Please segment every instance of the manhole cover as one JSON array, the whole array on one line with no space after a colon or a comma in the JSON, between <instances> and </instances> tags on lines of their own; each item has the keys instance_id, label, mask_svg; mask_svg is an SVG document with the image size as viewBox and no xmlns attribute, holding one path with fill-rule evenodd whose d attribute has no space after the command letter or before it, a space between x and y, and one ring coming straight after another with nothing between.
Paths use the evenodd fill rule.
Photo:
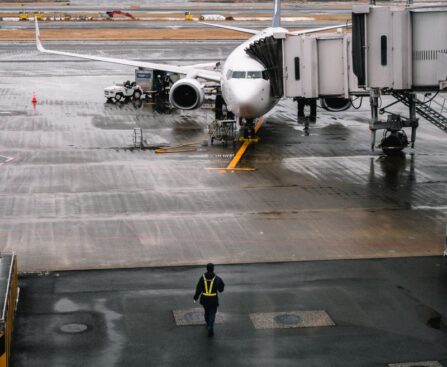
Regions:
<instances>
[{"instance_id":1,"label":"manhole cover","mask_svg":"<svg viewBox=\"0 0 447 367\"><path fill-rule=\"evenodd\" d=\"M191 312L185 313L183 317L186 322L201 322L203 319L203 312L198 312L195 311Z\"/></svg>"},{"instance_id":2,"label":"manhole cover","mask_svg":"<svg viewBox=\"0 0 447 367\"><path fill-rule=\"evenodd\" d=\"M319 327L330 326L334 326L335 324L328 314L323 310L315 310L303 311L298 311L277 312L255 313L250 314L250 318L253 324L256 329L285 328Z\"/></svg>"},{"instance_id":3,"label":"manhole cover","mask_svg":"<svg viewBox=\"0 0 447 367\"><path fill-rule=\"evenodd\" d=\"M80 333L86 331L88 327L87 326L87 325L79 323L69 323L71 324L66 324L61 327L60 329L62 332L69 333Z\"/></svg>"},{"instance_id":4,"label":"manhole cover","mask_svg":"<svg viewBox=\"0 0 447 367\"><path fill-rule=\"evenodd\" d=\"M297 324L301 322L301 318L299 316L292 314L281 314L274 317L274 321L280 324L287 326L292 326Z\"/></svg>"}]
</instances>

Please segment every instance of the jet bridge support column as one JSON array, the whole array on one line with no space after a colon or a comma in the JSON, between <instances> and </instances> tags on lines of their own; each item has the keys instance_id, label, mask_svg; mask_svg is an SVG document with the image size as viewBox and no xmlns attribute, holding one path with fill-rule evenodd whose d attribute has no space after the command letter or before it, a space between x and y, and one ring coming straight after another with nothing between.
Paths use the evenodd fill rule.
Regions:
<instances>
[{"instance_id":1,"label":"jet bridge support column","mask_svg":"<svg viewBox=\"0 0 447 367\"><path fill-rule=\"evenodd\" d=\"M418 120L416 114L416 105L417 97L415 93L410 93L409 96L409 121L411 124L411 147L414 148L416 139L416 132L418 125Z\"/></svg>"},{"instance_id":2,"label":"jet bridge support column","mask_svg":"<svg viewBox=\"0 0 447 367\"><path fill-rule=\"evenodd\" d=\"M380 94L380 90L377 88L371 88L370 93L371 118L370 122L371 140L371 150L374 151L376 139L376 131L380 124L380 122L378 116L379 100Z\"/></svg>"},{"instance_id":3,"label":"jet bridge support column","mask_svg":"<svg viewBox=\"0 0 447 367\"><path fill-rule=\"evenodd\" d=\"M307 137L309 134L309 127L310 123L316 123L317 111L317 98L308 98L298 97L293 99L297 102L297 124L304 124L304 132ZM305 108L307 105L309 108L309 113L310 114L306 115Z\"/></svg>"}]
</instances>

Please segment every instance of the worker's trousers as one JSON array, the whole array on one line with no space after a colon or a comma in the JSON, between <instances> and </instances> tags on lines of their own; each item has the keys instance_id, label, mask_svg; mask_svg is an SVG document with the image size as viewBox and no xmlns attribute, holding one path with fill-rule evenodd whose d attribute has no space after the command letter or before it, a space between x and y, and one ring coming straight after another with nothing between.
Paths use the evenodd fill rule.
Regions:
<instances>
[{"instance_id":1,"label":"worker's trousers","mask_svg":"<svg viewBox=\"0 0 447 367\"><path fill-rule=\"evenodd\" d=\"M213 331L214 325L215 320L217 311L217 306L204 306L205 312L205 319L208 329L208 331Z\"/></svg>"}]
</instances>

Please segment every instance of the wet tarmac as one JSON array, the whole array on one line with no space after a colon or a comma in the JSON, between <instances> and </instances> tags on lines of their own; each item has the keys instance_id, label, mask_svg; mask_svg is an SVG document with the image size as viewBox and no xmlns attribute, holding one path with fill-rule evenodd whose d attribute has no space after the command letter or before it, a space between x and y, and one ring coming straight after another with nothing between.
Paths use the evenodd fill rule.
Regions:
<instances>
[{"instance_id":1,"label":"wet tarmac","mask_svg":"<svg viewBox=\"0 0 447 367\"><path fill-rule=\"evenodd\" d=\"M12 365L18 367L175 366L261 366L341 367L434 366L447 366L446 312L447 308L447 266L438 258L427 258L299 262L295 263L219 266L215 269L227 284L221 298L214 338L209 338L201 321L202 312L192 299L196 283L204 267L165 268L64 272L20 277L21 289L13 340ZM325 323L322 314L331 319Z\"/></svg>"},{"instance_id":2,"label":"wet tarmac","mask_svg":"<svg viewBox=\"0 0 447 367\"><path fill-rule=\"evenodd\" d=\"M261 133L261 142L251 150L241 165L258 169L254 172L221 173L209 168L224 167L233 153L231 148L203 146L213 114L210 110L164 114L155 112L147 105L113 105L104 103L103 88L115 82L132 79L134 70L127 67L38 54L31 42L0 43L0 231L1 251L17 251L20 271L159 266L200 264L208 262L231 263L440 255L443 249L447 204L446 185L447 169L446 134L421 119L416 148L399 157L390 158L369 150L368 102L360 109L338 114L319 111L319 120L308 137L294 119L296 110L293 101L285 101L269 114ZM128 58L173 62L180 59L187 64L224 59L237 42L83 42L47 43L47 47ZM157 155L152 150L130 150L134 127L142 127L149 146L196 143L197 151L189 153ZM30 102L34 91L39 102L34 109Z\"/></svg>"}]
</instances>

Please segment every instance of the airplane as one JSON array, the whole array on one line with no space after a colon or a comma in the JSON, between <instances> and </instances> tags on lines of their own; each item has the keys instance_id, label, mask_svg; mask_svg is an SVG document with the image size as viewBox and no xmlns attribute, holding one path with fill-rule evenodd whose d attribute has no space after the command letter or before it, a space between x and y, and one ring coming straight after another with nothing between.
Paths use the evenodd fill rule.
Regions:
<instances>
[{"instance_id":1,"label":"airplane","mask_svg":"<svg viewBox=\"0 0 447 367\"><path fill-rule=\"evenodd\" d=\"M246 51L250 46L257 42L262 42L276 34L287 34L299 35L346 27L346 24L291 32L281 26L281 0L274 0L274 12L272 22L272 26L260 31L237 27L199 22L205 25L251 34L253 36L232 51L223 64L222 71L205 69L206 64L183 66L129 60L51 50L44 48L42 44L37 19L35 20L36 36L36 45L39 52L113 63L163 71L184 76L173 84L170 90L169 101L175 108L189 110L198 108L203 104L205 94L203 85L199 80L216 82L220 84L223 98L228 110L234 115L245 137L251 138L255 137L254 126L254 121L272 109L282 97L272 92L273 78L267 67L255 56Z\"/></svg>"}]
</instances>

